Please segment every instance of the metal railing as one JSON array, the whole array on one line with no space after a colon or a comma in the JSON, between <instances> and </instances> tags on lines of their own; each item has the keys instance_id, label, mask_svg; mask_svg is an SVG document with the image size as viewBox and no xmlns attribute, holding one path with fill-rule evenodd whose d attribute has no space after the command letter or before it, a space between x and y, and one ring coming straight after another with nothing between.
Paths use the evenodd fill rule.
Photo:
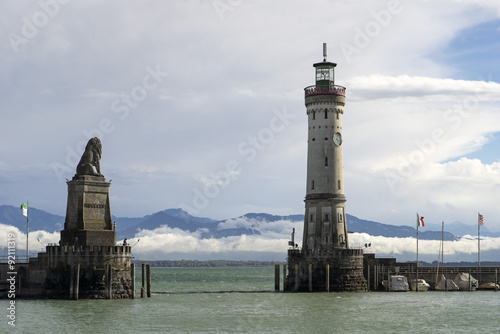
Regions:
<instances>
[{"instance_id":1,"label":"metal railing","mask_svg":"<svg viewBox=\"0 0 500 334\"><path fill-rule=\"evenodd\" d=\"M345 92L346 88L342 86L332 85L313 85L305 88L304 89L305 93L305 97L316 95L332 95L345 96Z\"/></svg>"}]
</instances>

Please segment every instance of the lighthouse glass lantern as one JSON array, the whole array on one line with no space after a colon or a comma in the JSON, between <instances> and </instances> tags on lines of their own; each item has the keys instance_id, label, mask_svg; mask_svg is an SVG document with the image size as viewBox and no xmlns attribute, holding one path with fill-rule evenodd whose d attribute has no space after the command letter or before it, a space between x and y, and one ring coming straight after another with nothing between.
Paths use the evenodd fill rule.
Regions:
<instances>
[{"instance_id":1,"label":"lighthouse glass lantern","mask_svg":"<svg viewBox=\"0 0 500 334\"><path fill-rule=\"evenodd\" d=\"M337 64L326 61L327 54L326 43L323 43L323 58L324 56L323 62L313 64L316 70L316 78L315 82L316 86L323 86L334 87L334 69Z\"/></svg>"},{"instance_id":2,"label":"lighthouse glass lantern","mask_svg":"<svg viewBox=\"0 0 500 334\"><path fill-rule=\"evenodd\" d=\"M334 86L334 68L337 64L324 61L325 62L314 64L314 66L316 69L316 85L319 86Z\"/></svg>"}]
</instances>

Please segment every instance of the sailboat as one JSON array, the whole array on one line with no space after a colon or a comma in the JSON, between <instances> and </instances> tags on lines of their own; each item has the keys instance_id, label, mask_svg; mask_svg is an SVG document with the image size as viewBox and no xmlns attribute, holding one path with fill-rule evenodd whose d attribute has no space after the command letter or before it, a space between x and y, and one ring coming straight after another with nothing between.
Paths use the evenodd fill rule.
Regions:
<instances>
[{"instance_id":1,"label":"sailboat","mask_svg":"<svg viewBox=\"0 0 500 334\"><path fill-rule=\"evenodd\" d=\"M436 273L436 285L435 283L434 289L440 291L454 291L459 290L459 287L454 283L452 279L447 279L444 275L444 220L442 223L442 234L440 254L441 256L441 270L442 268L441 278L439 282L438 282L439 260L438 263L438 269Z\"/></svg>"},{"instance_id":2,"label":"sailboat","mask_svg":"<svg viewBox=\"0 0 500 334\"><path fill-rule=\"evenodd\" d=\"M455 291L459 290L459 286L451 279L447 278L442 274L441 276L441 280L435 285L435 290L440 291Z\"/></svg>"}]
</instances>

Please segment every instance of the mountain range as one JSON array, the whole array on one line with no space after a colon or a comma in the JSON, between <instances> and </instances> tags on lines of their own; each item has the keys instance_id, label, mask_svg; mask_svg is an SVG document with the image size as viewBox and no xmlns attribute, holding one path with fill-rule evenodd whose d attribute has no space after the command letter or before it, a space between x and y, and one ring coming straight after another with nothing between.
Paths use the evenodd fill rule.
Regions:
<instances>
[{"instance_id":1,"label":"mountain range","mask_svg":"<svg viewBox=\"0 0 500 334\"><path fill-rule=\"evenodd\" d=\"M128 217L111 217L116 222L117 240L125 238L133 238L139 230L152 230L164 226L192 233L198 231L201 238L219 238L244 235L261 235L258 226L264 226L281 221L288 221L299 225L304 219L304 215L300 214L284 216L274 215L263 213L248 213L240 217L226 220L216 220L193 216L181 209L168 209L144 216L132 218ZM348 232L366 233L373 236L395 237L402 238L416 236L416 228L408 226L400 226L385 224L368 220L364 220L348 214L347 219ZM29 217L29 231L42 230L52 233L61 231L64 227L65 217L52 214L30 206ZM0 205L0 223L16 227L21 231L26 231L26 218L21 213L20 208L8 205ZM456 240L461 236L467 234L473 235L477 230L475 226L461 223L452 223L445 225L446 229L443 236L444 240ZM425 240L441 240L441 224L426 224L425 228L419 228L419 238ZM500 233L491 233L484 225L481 229L481 236L500 237ZM228 220L232 224L227 224Z\"/></svg>"}]
</instances>

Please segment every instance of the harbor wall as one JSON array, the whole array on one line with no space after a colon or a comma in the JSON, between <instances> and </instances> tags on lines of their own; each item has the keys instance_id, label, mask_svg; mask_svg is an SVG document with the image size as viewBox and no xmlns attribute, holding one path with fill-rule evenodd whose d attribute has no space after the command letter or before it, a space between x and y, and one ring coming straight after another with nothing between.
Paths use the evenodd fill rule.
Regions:
<instances>
[{"instance_id":1,"label":"harbor wall","mask_svg":"<svg viewBox=\"0 0 500 334\"><path fill-rule=\"evenodd\" d=\"M387 279L389 275L401 275L407 277L409 282L417 277L417 269L416 262L412 262L398 263L395 258L375 258L374 254L365 254L364 259L364 269L363 273L368 283L368 289L371 291L386 290L382 285L382 281ZM477 279L479 285L492 282L498 284L500 276L500 267L488 266L445 266L418 266L418 279L425 279L430 286L430 289L433 289L437 282L441 281L443 275L447 278L452 279L458 274L465 273L470 274L473 278Z\"/></svg>"},{"instance_id":2,"label":"harbor wall","mask_svg":"<svg viewBox=\"0 0 500 334\"><path fill-rule=\"evenodd\" d=\"M16 289L16 297L27 298L86 299L108 299L135 298L134 279L134 272L131 262L131 246L70 246L46 246L46 252L39 253L37 258L29 258L29 263L16 263L13 271L7 263L0 263L0 281L4 282L15 273Z\"/></svg>"}]
</instances>

